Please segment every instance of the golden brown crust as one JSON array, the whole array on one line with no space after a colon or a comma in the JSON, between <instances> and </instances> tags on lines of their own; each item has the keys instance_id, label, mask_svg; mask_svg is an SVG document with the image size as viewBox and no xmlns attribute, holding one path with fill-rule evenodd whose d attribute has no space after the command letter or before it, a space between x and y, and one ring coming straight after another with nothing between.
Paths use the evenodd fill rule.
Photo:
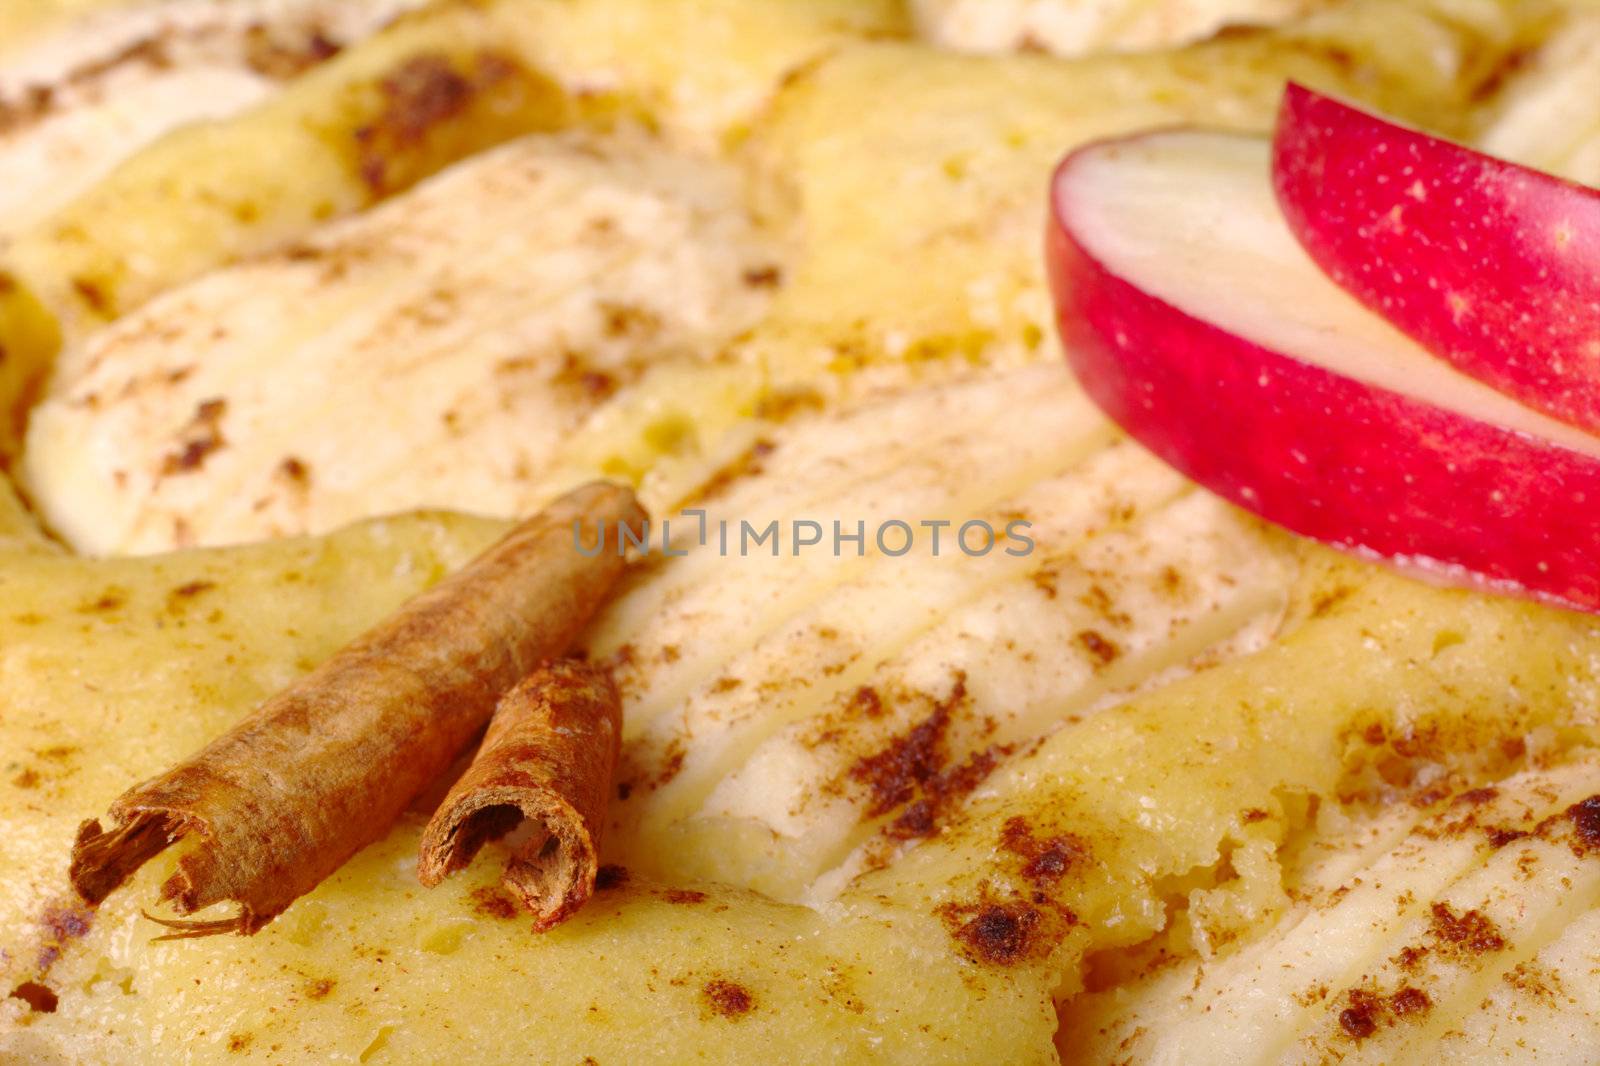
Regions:
<instances>
[{"instance_id":1,"label":"golden brown crust","mask_svg":"<svg viewBox=\"0 0 1600 1066\"><path fill-rule=\"evenodd\" d=\"M239 916L189 931L253 933L364 847L383 836L413 798L444 772L490 718L498 698L541 662L564 651L603 600L625 565L616 544L621 523L638 530L646 518L628 489L599 482L574 491L518 527L468 566L424 593L178 767L125 793L109 809L110 830L91 820L81 825L69 869L73 885L86 900L97 903L177 838L193 834L200 844L182 858L161 894L183 916L228 899L240 903ZM574 523L581 520L585 531L598 522L608 539L607 550L586 555L576 549Z\"/></svg>"},{"instance_id":2,"label":"golden brown crust","mask_svg":"<svg viewBox=\"0 0 1600 1066\"><path fill-rule=\"evenodd\" d=\"M421 842L418 877L428 887L467 865L485 842L505 834L527 819L535 830L509 859L502 881L536 915L535 930L549 929L576 911L593 893L598 869L599 840L620 745L621 708L618 690L605 667L564 659L539 668L501 700L475 762L451 790L428 825Z\"/></svg>"}]
</instances>

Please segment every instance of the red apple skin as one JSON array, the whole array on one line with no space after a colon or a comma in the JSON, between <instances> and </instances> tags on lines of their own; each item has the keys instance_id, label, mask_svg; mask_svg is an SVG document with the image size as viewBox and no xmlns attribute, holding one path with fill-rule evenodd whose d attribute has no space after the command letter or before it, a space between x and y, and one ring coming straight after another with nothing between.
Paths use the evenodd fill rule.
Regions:
<instances>
[{"instance_id":1,"label":"red apple skin","mask_svg":"<svg viewBox=\"0 0 1600 1066\"><path fill-rule=\"evenodd\" d=\"M1273 147L1273 180L1277 197L1296 238L1331 279L1436 355L1464 372L1531 407L1588 430L1600 429L1600 192L1403 127L1293 83L1284 97Z\"/></svg>"},{"instance_id":2,"label":"red apple skin","mask_svg":"<svg viewBox=\"0 0 1600 1066\"><path fill-rule=\"evenodd\" d=\"M1476 583L1591 612L1600 611L1600 460L1403 396L1268 350L1186 313L1118 276L1077 243L1060 217L1060 197L1055 195L1045 250L1059 328L1071 366L1093 400L1130 435L1195 482L1270 521L1333 546L1433 571L1446 579ZM1057 184L1072 165L1075 154L1057 170Z\"/></svg>"}]
</instances>

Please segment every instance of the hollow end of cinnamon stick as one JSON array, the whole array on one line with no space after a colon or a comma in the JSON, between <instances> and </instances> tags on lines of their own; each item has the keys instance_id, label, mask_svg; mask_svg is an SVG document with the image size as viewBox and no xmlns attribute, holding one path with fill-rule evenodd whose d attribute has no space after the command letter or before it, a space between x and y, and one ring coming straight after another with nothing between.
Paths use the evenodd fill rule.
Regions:
<instances>
[{"instance_id":1,"label":"hollow end of cinnamon stick","mask_svg":"<svg viewBox=\"0 0 1600 1066\"><path fill-rule=\"evenodd\" d=\"M450 874L466 867L485 843L506 836L528 822L532 834L510 856L501 881L535 917L535 928L542 930L556 925L576 910L590 897L598 870L598 851L580 813L558 800L526 789L498 789L465 798L440 825L437 838L424 842L418 877L426 887L434 887Z\"/></svg>"},{"instance_id":2,"label":"hollow end of cinnamon stick","mask_svg":"<svg viewBox=\"0 0 1600 1066\"><path fill-rule=\"evenodd\" d=\"M606 669L589 663L564 659L536 670L501 700L478 755L430 821L420 844L418 877L429 888L468 865L485 844L527 826L530 831L510 855L501 882L534 915L536 931L549 929L575 913L592 894L599 866L599 838L620 745L620 697Z\"/></svg>"}]
</instances>

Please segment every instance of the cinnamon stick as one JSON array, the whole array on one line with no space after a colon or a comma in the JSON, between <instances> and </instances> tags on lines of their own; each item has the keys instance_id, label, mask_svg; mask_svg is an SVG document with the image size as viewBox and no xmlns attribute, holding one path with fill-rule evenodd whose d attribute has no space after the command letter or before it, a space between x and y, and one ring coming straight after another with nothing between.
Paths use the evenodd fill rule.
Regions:
<instances>
[{"instance_id":1,"label":"cinnamon stick","mask_svg":"<svg viewBox=\"0 0 1600 1066\"><path fill-rule=\"evenodd\" d=\"M620 695L604 667L566 659L536 670L502 699L472 765L447 795L425 830L420 847L418 878L429 888L468 864L483 845L529 822L533 832L510 856L501 881L535 916L535 930L547 930L574 913L591 896L599 866L598 847L621 738Z\"/></svg>"},{"instance_id":2,"label":"cinnamon stick","mask_svg":"<svg viewBox=\"0 0 1600 1066\"><path fill-rule=\"evenodd\" d=\"M90 820L79 829L68 874L82 898L96 904L176 839L192 836L197 842L163 886L160 896L183 916L229 899L240 904L237 917L213 921L167 923L186 935L256 931L368 844L382 837L417 794L440 776L489 721L498 698L543 661L564 651L603 600L625 566L617 545L623 523L638 534L646 518L630 491L596 482L569 494L515 529L466 567L423 593L185 762L124 794L109 808L109 830ZM588 530L597 523L605 535L606 551L591 551ZM575 543L574 521L584 523L584 552Z\"/></svg>"}]
</instances>

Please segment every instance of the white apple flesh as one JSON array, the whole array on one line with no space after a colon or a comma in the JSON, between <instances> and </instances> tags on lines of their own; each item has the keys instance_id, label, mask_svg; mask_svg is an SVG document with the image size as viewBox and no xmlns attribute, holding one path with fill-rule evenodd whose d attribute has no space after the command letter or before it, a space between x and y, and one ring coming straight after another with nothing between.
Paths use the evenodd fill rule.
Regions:
<instances>
[{"instance_id":1,"label":"white apple flesh","mask_svg":"<svg viewBox=\"0 0 1600 1066\"><path fill-rule=\"evenodd\" d=\"M1279 525L1336 546L1592 611L1600 609L1600 441L1496 392L1437 359L1331 282L1295 241L1274 202L1268 141L1224 134L1165 131L1088 147L1067 158L1054 177L1047 252L1059 324L1071 365L1094 400L1131 435L1198 483Z\"/></svg>"},{"instance_id":2,"label":"white apple flesh","mask_svg":"<svg viewBox=\"0 0 1600 1066\"><path fill-rule=\"evenodd\" d=\"M1273 181L1291 231L1330 278L1439 357L1526 404L1588 429L1600 429L1600 192L1409 128L1293 84L1285 94L1273 149Z\"/></svg>"}]
</instances>

